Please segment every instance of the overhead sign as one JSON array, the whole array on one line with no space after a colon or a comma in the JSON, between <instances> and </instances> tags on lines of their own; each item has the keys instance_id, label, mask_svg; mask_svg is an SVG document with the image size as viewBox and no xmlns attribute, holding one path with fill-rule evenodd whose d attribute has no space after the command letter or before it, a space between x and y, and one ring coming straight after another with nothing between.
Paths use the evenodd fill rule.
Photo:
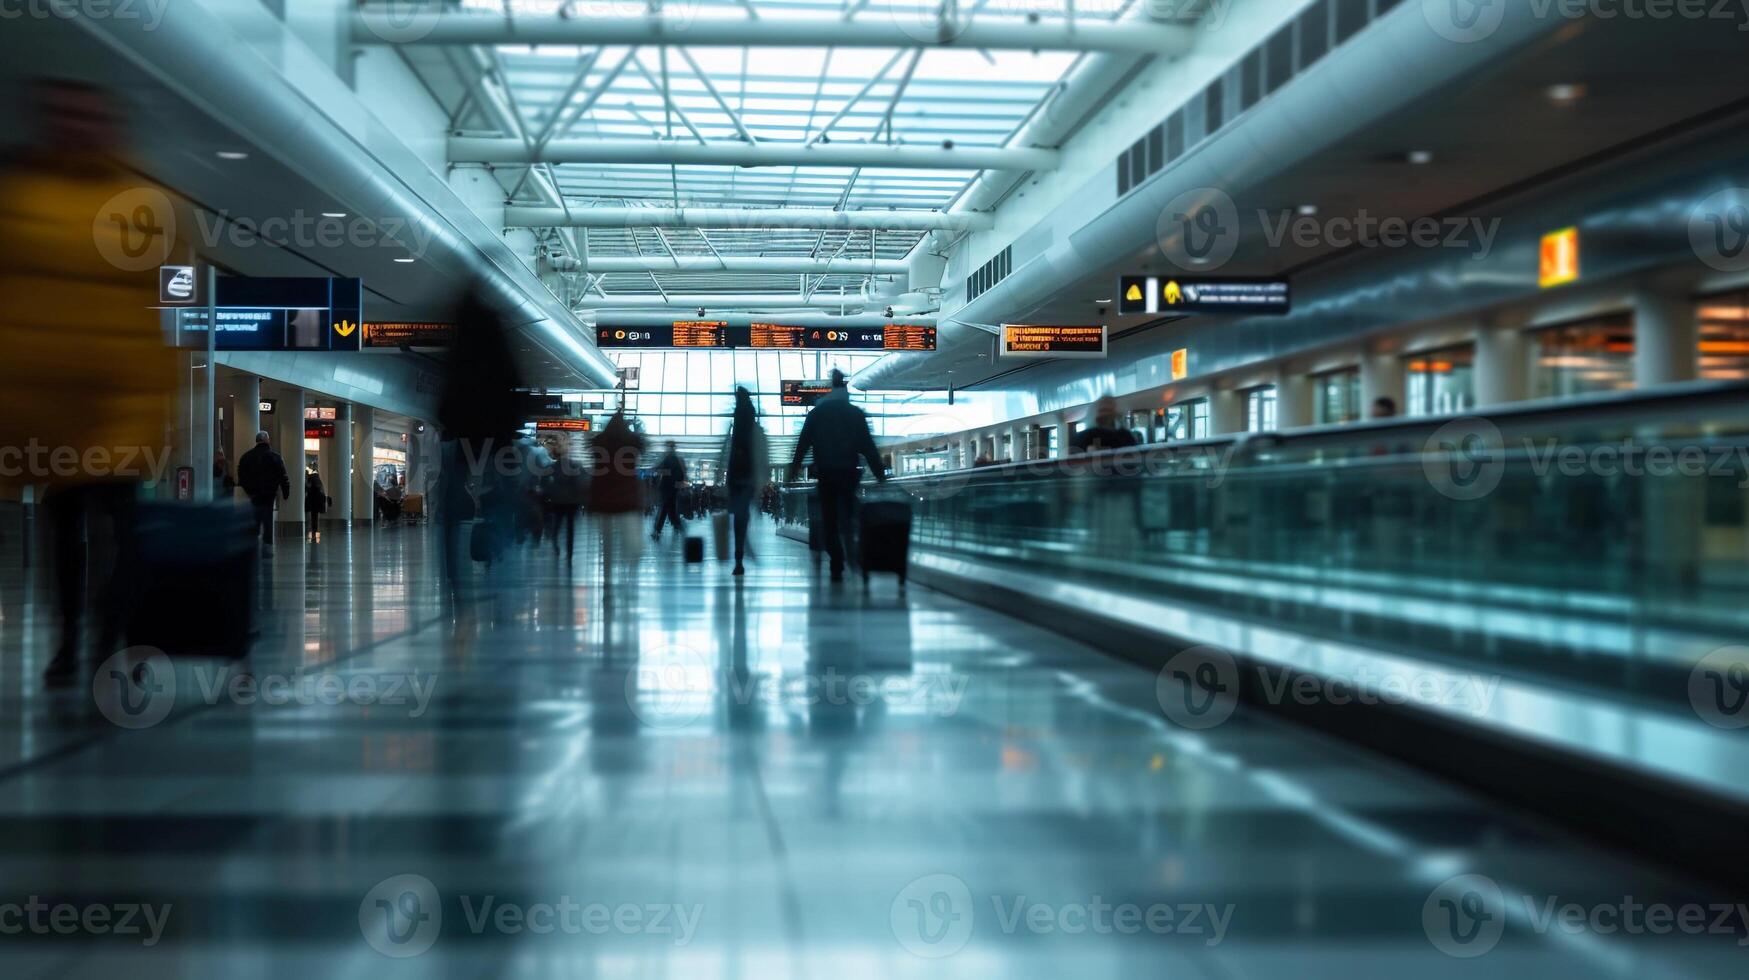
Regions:
<instances>
[{"instance_id":1,"label":"overhead sign","mask_svg":"<svg viewBox=\"0 0 1749 980\"><path fill-rule=\"evenodd\" d=\"M561 394L540 394L520 391L517 395L519 414L526 419L559 418L569 417L571 413L568 405Z\"/></svg>"},{"instance_id":2,"label":"overhead sign","mask_svg":"<svg viewBox=\"0 0 1749 980\"><path fill-rule=\"evenodd\" d=\"M1549 288L1576 282L1580 276L1579 234L1577 227L1571 227L1548 233L1542 237L1539 254L1539 275L1538 280L1540 288Z\"/></svg>"},{"instance_id":3,"label":"overhead sign","mask_svg":"<svg viewBox=\"0 0 1749 980\"><path fill-rule=\"evenodd\" d=\"M363 347L368 349L416 347L453 347L456 329L455 324L438 322L368 322L363 325Z\"/></svg>"},{"instance_id":4,"label":"overhead sign","mask_svg":"<svg viewBox=\"0 0 1749 980\"><path fill-rule=\"evenodd\" d=\"M852 350L933 352L937 346L937 328L931 325L894 323L873 327L842 327L825 325L754 322L744 326L730 325L723 321L678 321L666 326L597 326L597 346L603 348L691 348L777 350Z\"/></svg>"},{"instance_id":5,"label":"overhead sign","mask_svg":"<svg viewBox=\"0 0 1749 980\"><path fill-rule=\"evenodd\" d=\"M197 280L194 266L179 265L175 266L160 266L159 271L159 304L165 306L189 306L204 303L204 297L201 297L197 288Z\"/></svg>"},{"instance_id":6,"label":"overhead sign","mask_svg":"<svg viewBox=\"0 0 1749 980\"><path fill-rule=\"evenodd\" d=\"M362 282L355 278L277 278L221 277L215 280L217 326L213 340L216 350L359 351L361 347ZM203 308L178 310L179 346L200 346L208 326L208 311Z\"/></svg>"},{"instance_id":7,"label":"overhead sign","mask_svg":"<svg viewBox=\"0 0 1749 980\"><path fill-rule=\"evenodd\" d=\"M310 439L334 438L336 433L336 423L332 421L312 421L306 420L304 438Z\"/></svg>"},{"instance_id":8,"label":"overhead sign","mask_svg":"<svg viewBox=\"0 0 1749 980\"><path fill-rule=\"evenodd\" d=\"M277 403L277 399L261 399L258 404L258 412L261 414L270 414L276 412Z\"/></svg>"},{"instance_id":9,"label":"overhead sign","mask_svg":"<svg viewBox=\"0 0 1749 980\"><path fill-rule=\"evenodd\" d=\"M827 380L781 380L780 385L780 404L787 406L811 407L832 390L831 382Z\"/></svg>"},{"instance_id":10,"label":"overhead sign","mask_svg":"<svg viewBox=\"0 0 1749 980\"><path fill-rule=\"evenodd\" d=\"M1105 326L1067 326L1002 324L1002 356L1013 356L1103 358L1107 354Z\"/></svg>"},{"instance_id":11,"label":"overhead sign","mask_svg":"<svg viewBox=\"0 0 1749 980\"><path fill-rule=\"evenodd\" d=\"M544 419L536 421L535 428L540 431L592 432L592 420L584 418L563 418L561 419Z\"/></svg>"},{"instance_id":12,"label":"overhead sign","mask_svg":"<svg viewBox=\"0 0 1749 980\"><path fill-rule=\"evenodd\" d=\"M1188 356L1189 352L1187 348L1174 350L1171 355L1170 367L1171 371L1171 380L1176 381L1184 379L1188 376Z\"/></svg>"},{"instance_id":13,"label":"overhead sign","mask_svg":"<svg viewBox=\"0 0 1749 980\"><path fill-rule=\"evenodd\" d=\"M1262 315L1285 315L1291 310L1290 284L1284 280L1211 279L1145 276L1120 277L1119 296L1119 314L1124 315L1171 313L1204 313Z\"/></svg>"}]
</instances>

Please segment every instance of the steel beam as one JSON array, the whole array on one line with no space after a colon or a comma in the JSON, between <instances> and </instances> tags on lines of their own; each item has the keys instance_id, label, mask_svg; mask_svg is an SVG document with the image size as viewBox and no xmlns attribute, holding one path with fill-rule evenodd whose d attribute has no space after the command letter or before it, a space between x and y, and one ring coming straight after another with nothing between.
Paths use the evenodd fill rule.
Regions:
<instances>
[{"instance_id":1,"label":"steel beam","mask_svg":"<svg viewBox=\"0 0 1749 980\"><path fill-rule=\"evenodd\" d=\"M904 275L908 270L908 261L903 259L884 259L793 256L727 256L719 258L713 255L605 256L595 255L587 258L580 268L591 273L616 272L715 272L826 275Z\"/></svg>"},{"instance_id":2,"label":"steel beam","mask_svg":"<svg viewBox=\"0 0 1749 980\"><path fill-rule=\"evenodd\" d=\"M542 147L531 147L519 138L459 137L449 139L449 160L456 163L527 164L531 162L761 167L860 167L892 169L1046 171L1056 168L1058 152L1047 149L1010 147L1005 148L836 143L826 145L717 143L703 145L657 140L554 139Z\"/></svg>"},{"instance_id":3,"label":"steel beam","mask_svg":"<svg viewBox=\"0 0 1749 980\"><path fill-rule=\"evenodd\" d=\"M976 212L954 213L911 211L840 211L821 208L689 208L593 207L578 204L567 211L560 207L510 206L505 209L504 222L505 227L606 227L610 228L677 227L744 229L806 229L839 230L866 229L901 231L947 230L956 232L988 230L994 221L990 215Z\"/></svg>"},{"instance_id":4,"label":"steel beam","mask_svg":"<svg viewBox=\"0 0 1749 980\"><path fill-rule=\"evenodd\" d=\"M435 6L413 12L364 9L351 15L351 38L358 44L486 45L758 47L954 48L1037 51L1082 51L1177 56L1189 51L1194 36L1192 27L1158 22L1120 22L983 16L951 19L944 24L899 13L862 15L848 22L836 19L688 19L660 16L578 17L530 16L513 19L491 14L440 13Z\"/></svg>"}]
</instances>

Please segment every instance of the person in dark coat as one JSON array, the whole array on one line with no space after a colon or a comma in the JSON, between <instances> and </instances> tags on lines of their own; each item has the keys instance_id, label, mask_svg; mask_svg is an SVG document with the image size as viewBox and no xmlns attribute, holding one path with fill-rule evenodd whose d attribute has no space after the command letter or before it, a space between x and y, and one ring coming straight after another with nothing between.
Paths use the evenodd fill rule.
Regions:
<instances>
[{"instance_id":1,"label":"person in dark coat","mask_svg":"<svg viewBox=\"0 0 1749 980\"><path fill-rule=\"evenodd\" d=\"M290 482L283 460L271 447L269 433L265 430L256 432L255 446L241 457L238 463L238 482L251 502L264 553L272 552L273 533L275 498L289 499Z\"/></svg>"},{"instance_id":2,"label":"person in dark coat","mask_svg":"<svg viewBox=\"0 0 1749 980\"><path fill-rule=\"evenodd\" d=\"M725 475L728 511L733 524L735 565L733 575L744 575L744 555L753 498L767 484L771 467L767 437L759 422L750 392L743 386L735 390L735 404L730 432L725 440L718 471Z\"/></svg>"},{"instance_id":3,"label":"person in dark coat","mask_svg":"<svg viewBox=\"0 0 1749 980\"><path fill-rule=\"evenodd\" d=\"M681 516L681 492L687 478L686 467L677 450L676 443L671 440L666 443L664 454L655 467L659 500L657 516L651 534L652 539L659 542L664 525L671 521L677 534L684 534L685 524ZM687 504L688 514L694 508L693 495L689 494Z\"/></svg>"},{"instance_id":4,"label":"person in dark coat","mask_svg":"<svg viewBox=\"0 0 1749 980\"><path fill-rule=\"evenodd\" d=\"M846 377L836 369L831 374L832 391L821 398L805 419L787 475L794 482L804 460L811 452L821 507L821 539L829 559L832 581L842 581L847 548L845 534L849 529L854 503L862 477L860 461L866 460L879 481L884 483L888 476L864 412L850 402Z\"/></svg>"},{"instance_id":5,"label":"person in dark coat","mask_svg":"<svg viewBox=\"0 0 1749 980\"><path fill-rule=\"evenodd\" d=\"M326 494L324 485L317 471L311 470L306 473L304 504L306 531L308 539L313 542L320 542L320 532L319 523L322 515L327 511L330 501Z\"/></svg>"},{"instance_id":6,"label":"person in dark coat","mask_svg":"<svg viewBox=\"0 0 1749 980\"><path fill-rule=\"evenodd\" d=\"M603 536L603 555L610 568L615 561L629 565L638 554L640 516L644 510L643 487L638 470L639 459L645 447L644 438L629 425L622 408L614 413L602 430L591 440L590 453L592 470L588 496L590 513L599 522Z\"/></svg>"}]
</instances>

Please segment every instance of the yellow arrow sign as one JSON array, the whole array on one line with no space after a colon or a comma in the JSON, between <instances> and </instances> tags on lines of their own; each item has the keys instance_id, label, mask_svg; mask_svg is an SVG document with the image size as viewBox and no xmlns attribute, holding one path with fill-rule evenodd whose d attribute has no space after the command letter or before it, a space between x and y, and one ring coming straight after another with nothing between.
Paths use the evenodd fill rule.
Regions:
<instances>
[{"instance_id":1,"label":"yellow arrow sign","mask_svg":"<svg viewBox=\"0 0 1749 980\"><path fill-rule=\"evenodd\" d=\"M332 329L343 338L349 337L357 329L357 325L349 321L344 320L339 323L334 324Z\"/></svg>"}]
</instances>

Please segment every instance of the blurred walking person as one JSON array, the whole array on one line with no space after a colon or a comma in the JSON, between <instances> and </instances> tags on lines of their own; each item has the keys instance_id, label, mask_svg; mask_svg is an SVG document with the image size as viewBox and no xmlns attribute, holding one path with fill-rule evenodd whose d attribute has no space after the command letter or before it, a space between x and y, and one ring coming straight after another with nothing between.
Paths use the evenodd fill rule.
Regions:
<instances>
[{"instance_id":1,"label":"blurred walking person","mask_svg":"<svg viewBox=\"0 0 1749 980\"><path fill-rule=\"evenodd\" d=\"M29 96L40 139L18 162L0 174L0 334L6 341L0 360L0 447L24 453L37 446L59 459L71 451L79 464L7 476L13 486L48 487L44 514L51 526L61 635L43 677L51 684L73 683L83 669L82 627L93 551L108 551L111 560L101 579L99 657L117 649L138 592L135 516L140 483L157 479L168 454L163 432L177 375L174 355L165 345L156 312L156 269L177 254L175 207L165 194L124 169L115 158L122 150L120 114L106 93L80 82L34 82Z\"/></svg>"},{"instance_id":2,"label":"blurred walking person","mask_svg":"<svg viewBox=\"0 0 1749 980\"><path fill-rule=\"evenodd\" d=\"M680 510L680 494L687 477L684 461L678 454L676 443L670 439L665 445L665 452L655 467L659 500L657 513L651 536L658 543L665 524L671 521L677 534L684 535L685 526Z\"/></svg>"},{"instance_id":3,"label":"blurred walking person","mask_svg":"<svg viewBox=\"0 0 1749 980\"><path fill-rule=\"evenodd\" d=\"M273 545L275 496L289 500L290 482L283 459L271 448L269 432L262 430L255 434L255 446L241 457L238 464L238 481L253 506L256 525L264 554L271 554Z\"/></svg>"},{"instance_id":4,"label":"blurred walking person","mask_svg":"<svg viewBox=\"0 0 1749 980\"><path fill-rule=\"evenodd\" d=\"M313 543L320 543L320 528L319 523L323 514L325 514L331 502L318 472L314 470L308 470L305 479L304 504L306 538Z\"/></svg>"},{"instance_id":5,"label":"blurred walking person","mask_svg":"<svg viewBox=\"0 0 1749 980\"><path fill-rule=\"evenodd\" d=\"M765 431L759 422L750 392L744 387L737 387L730 431L725 440L717 471L724 474L729 515L733 525L735 566L732 574L739 576L744 574L744 560L750 515L754 497L767 483L770 469L769 447Z\"/></svg>"},{"instance_id":6,"label":"blurred walking person","mask_svg":"<svg viewBox=\"0 0 1749 980\"><path fill-rule=\"evenodd\" d=\"M644 509L643 486L638 474L638 463L646 442L630 425L622 408L614 413L602 430L590 442L592 469L588 500L590 512L600 523L603 541L603 585L610 585L614 564L631 565L639 556L639 522Z\"/></svg>"},{"instance_id":7,"label":"blurred walking person","mask_svg":"<svg viewBox=\"0 0 1749 980\"><path fill-rule=\"evenodd\" d=\"M850 402L846 377L836 369L831 374L832 390L818 401L805 420L789 468L788 479L796 480L804 460L811 452L821 510L821 539L830 563L831 581L842 581L855 500L863 476L859 461L866 460L879 482L886 482L887 474L864 412Z\"/></svg>"}]
</instances>

